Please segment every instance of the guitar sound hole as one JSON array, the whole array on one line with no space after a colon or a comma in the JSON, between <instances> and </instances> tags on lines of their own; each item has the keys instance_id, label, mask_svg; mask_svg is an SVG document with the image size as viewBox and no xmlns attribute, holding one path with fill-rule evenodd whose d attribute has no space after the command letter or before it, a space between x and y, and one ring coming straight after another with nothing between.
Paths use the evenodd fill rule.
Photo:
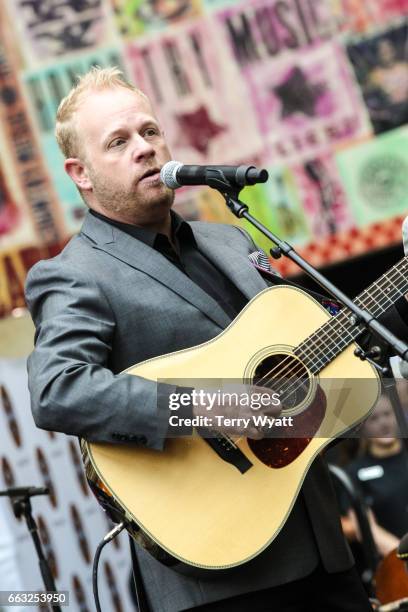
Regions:
<instances>
[{"instance_id":1,"label":"guitar sound hole","mask_svg":"<svg viewBox=\"0 0 408 612\"><path fill-rule=\"evenodd\" d=\"M308 394L310 389L310 382L307 370L301 362L291 355L278 353L264 358L257 366L254 373L253 380L254 384L270 388L273 391L280 394L282 410L292 410L304 401Z\"/></svg>"}]
</instances>

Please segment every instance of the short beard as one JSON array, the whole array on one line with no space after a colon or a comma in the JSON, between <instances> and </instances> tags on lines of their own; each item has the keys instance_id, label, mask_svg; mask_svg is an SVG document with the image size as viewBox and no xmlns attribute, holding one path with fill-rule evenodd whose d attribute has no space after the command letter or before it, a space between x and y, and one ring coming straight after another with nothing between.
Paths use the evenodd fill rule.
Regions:
<instances>
[{"instance_id":1,"label":"short beard","mask_svg":"<svg viewBox=\"0 0 408 612\"><path fill-rule=\"evenodd\" d=\"M152 197L147 196L143 198L117 184L113 185L109 180L99 174L88 163L88 173L93 185L93 193L101 207L108 213L113 213L116 217L118 215L130 223L141 224L147 224L156 222L163 216L163 212L170 209L174 201L174 191L163 187L162 193L158 196Z\"/></svg>"}]
</instances>

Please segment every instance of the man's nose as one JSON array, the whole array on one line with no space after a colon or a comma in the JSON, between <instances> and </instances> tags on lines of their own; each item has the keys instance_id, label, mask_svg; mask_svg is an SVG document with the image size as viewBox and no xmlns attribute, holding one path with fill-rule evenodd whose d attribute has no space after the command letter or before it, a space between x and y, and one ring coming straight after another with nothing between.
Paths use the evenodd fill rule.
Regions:
<instances>
[{"instance_id":1,"label":"man's nose","mask_svg":"<svg viewBox=\"0 0 408 612\"><path fill-rule=\"evenodd\" d=\"M133 145L133 149L132 156L134 161L139 161L145 158L151 157L155 154L155 150L152 144L140 135L136 135Z\"/></svg>"}]
</instances>

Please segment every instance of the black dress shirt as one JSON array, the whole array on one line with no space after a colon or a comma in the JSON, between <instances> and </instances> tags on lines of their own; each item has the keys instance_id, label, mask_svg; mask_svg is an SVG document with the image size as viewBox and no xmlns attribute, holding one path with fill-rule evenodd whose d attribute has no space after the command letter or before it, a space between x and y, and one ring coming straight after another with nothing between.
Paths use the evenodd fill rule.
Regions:
<instances>
[{"instance_id":1,"label":"black dress shirt","mask_svg":"<svg viewBox=\"0 0 408 612\"><path fill-rule=\"evenodd\" d=\"M232 319L236 317L248 301L242 293L198 248L191 226L172 210L171 213L172 228L171 226L172 244L166 235L132 225L113 220L91 209L90 213L103 221L116 227L159 252L191 279L198 286L215 300ZM189 426L171 426L169 423L168 436L184 436L191 435L193 427ZM191 418L193 414L192 404L181 406L178 411L178 415L183 423L185 418ZM191 393L192 389L188 388L177 387L176 393Z\"/></svg>"},{"instance_id":2,"label":"black dress shirt","mask_svg":"<svg viewBox=\"0 0 408 612\"><path fill-rule=\"evenodd\" d=\"M233 320L249 301L242 293L198 248L191 226L173 211L171 211L172 229L172 240L174 247L166 235L132 225L113 220L91 209L91 214L118 228L156 250L176 266L204 291L214 299Z\"/></svg>"}]
</instances>

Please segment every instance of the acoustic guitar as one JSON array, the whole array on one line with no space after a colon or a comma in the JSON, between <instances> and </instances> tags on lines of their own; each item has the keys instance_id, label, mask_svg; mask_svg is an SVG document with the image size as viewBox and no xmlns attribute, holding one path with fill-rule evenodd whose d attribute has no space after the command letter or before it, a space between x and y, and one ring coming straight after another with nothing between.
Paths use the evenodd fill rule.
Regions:
<instances>
[{"instance_id":1,"label":"acoustic guitar","mask_svg":"<svg viewBox=\"0 0 408 612\"><path fill-rule=\"evenodd\" d=\"M129 523L129 532L165 564L180 564L213 570L231 568L253 559L274 540L288 517L308 470L314 459L330 441L357 425L370 413L380 394L380 383L376 368L354 356L355 342L362 330L345 307L334 317L301 289L280 285L265 290L253 298L234 321L220 335L204 344L145 361L127 369L125 373L152 380L209 379L231 379L272 385L283 380L287 386L280 390L283 408L282 416L292 417L293 426L280 436L256 440L243 437L237 440L219 433L209 440L195 429L192 436L167 439L163 453L133 445L119 445L81 442L88 481L104 507ZM408 264L405 258L356 298L355 302L378 317L408 291Z\"/></svg>"}]
</instances>

